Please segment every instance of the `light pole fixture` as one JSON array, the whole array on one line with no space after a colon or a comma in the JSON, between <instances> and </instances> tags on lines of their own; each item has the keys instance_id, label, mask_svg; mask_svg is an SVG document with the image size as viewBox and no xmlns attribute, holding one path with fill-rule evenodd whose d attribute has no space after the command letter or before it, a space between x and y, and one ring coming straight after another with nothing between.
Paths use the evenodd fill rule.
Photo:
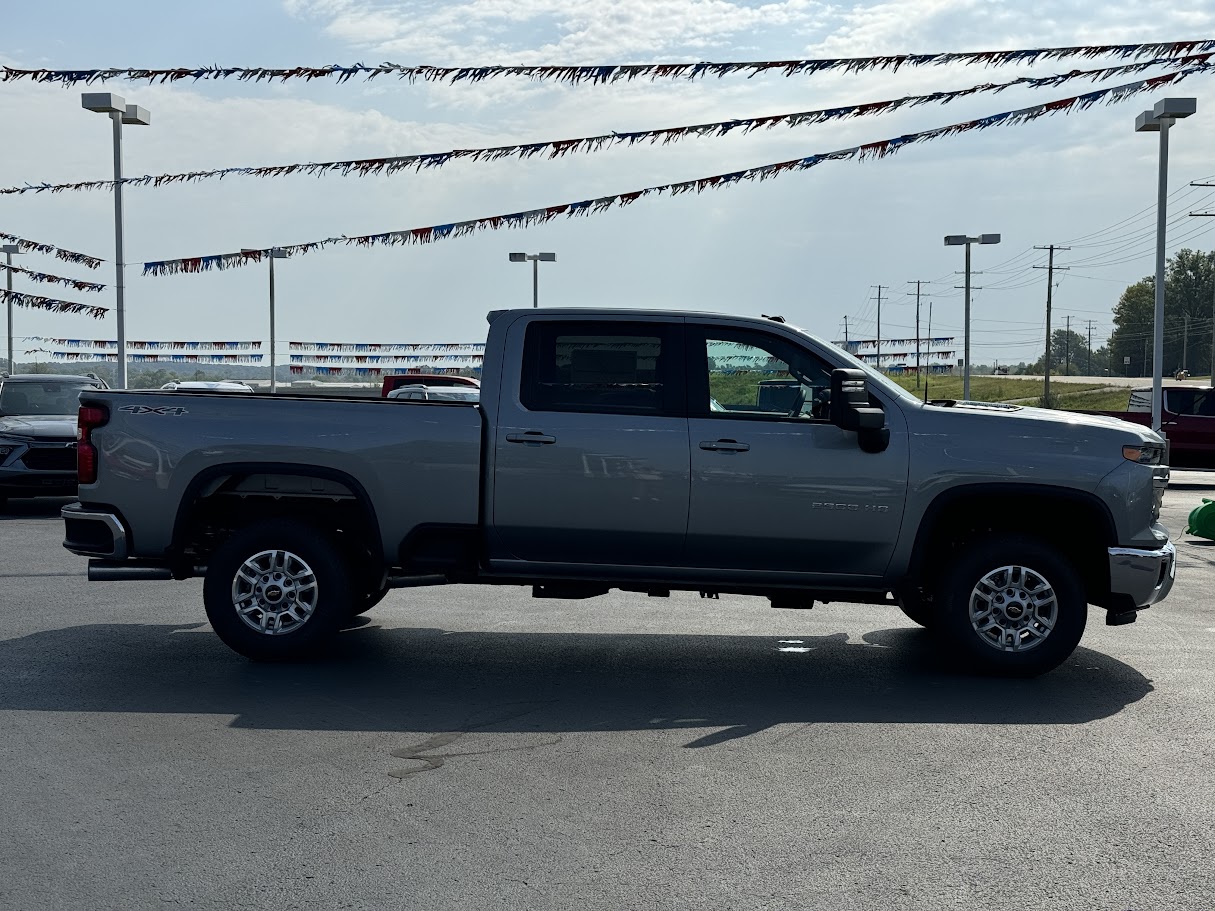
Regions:
<instances>
[{"instance_id":1,"label":"light pole fixture","mask_svg":"<svg viewBox=\"0 0 1215 911\"><path fill-rule=\"evenodd\" d=\"M18 244L5 244L0 247L0 252L4 252L6 259L6 290L10 293L7 302L7 355L8 363L7 372L11 374L15 373L15 367L13 345L13 303L11 298L12 286L12 256L22 253Z\"/></svg>"},{"instance_id":2,"label":"light pole fixture","mask_svg":"<svg viewBox=\"0 0 1215 911\"><path fill-rule=\"evenodd\" d=\"M541 261L548 262L552 262L556 261L556 254L551 252L542 252L536 254L514 253L509 253L509 260L512 262L522 262L531 261L533 264L533 307L538 309L538 263Z\"/></svg>"},{"instance_id":3,"label":"light pole fixture","mask_svg":"<svg viewBox=\"0 0 1215 911\"><path fill-rule=\"evenodd\" d=\"M242 253L248 254L257 253L266 255L269 262L269 325L270 333L269 346L270 368L270 390L272 394L277 391L276 370L276 337L274 260L280 258L288 258L288 254L283 248L275 247L265 250L243 248Z\"/></svg>"},{"instance_id":4,"label":"light pole fixture","mask_svg":"<svg viewBox=\"0 0 1215 911\"><path fill-rule=\"evenodd\" d=\"M971 300L971 244L998 244L1001 240L1001 234L984 234L976 236L956 235L944 236L944 244L948 246L965 245L964 324L964 354L963 399L969 401L971 367L970 348L971 320L970 316Z\"/></svg>"},{"instance_id":5,"label":"light pole fixture","mask_svg":"<svg viewBox=\"0 0 1215 911\"><path fill-rule=\"evenodd\" d=\"M1167 199L1168 141L1169 129L1173 122L1193 115L1196 111L1196 98L1166 98L1158 101L1152 110L1142 112L1136 119L1135 132L1160 132L1158 175L1155 298L1153 356L1152 430L1159 432L1161 427L1163 376L1165 277L1165 258Z\"/></svg>"},{"instance_id":6,"label":"light pole fixture","mask_svg":"<svg viewBox=\"0 0 1215 911\"><path fill-rule=\"evenodd\" d=\"M128 105L123 97L110 93L82 93L82 107L94 112L107 114L112 121L114 177L115 227L116 309L118 356L118 375L117 380L119 388L127 388L127 365L124 296L124 262L123 241L124 235L122 189L122 160L121 145L123 125L150 125L150 111L135 104Z\"/></svg>"}]
</instances>

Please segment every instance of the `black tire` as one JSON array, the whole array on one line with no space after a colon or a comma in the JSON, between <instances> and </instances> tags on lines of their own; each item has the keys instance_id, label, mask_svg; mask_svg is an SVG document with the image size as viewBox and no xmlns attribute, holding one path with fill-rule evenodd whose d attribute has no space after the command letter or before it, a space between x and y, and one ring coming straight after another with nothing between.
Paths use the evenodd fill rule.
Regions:
<instances>
[{"instance_id":1,"label":"black tire","mask_svg":"<svg viewBox=\"0 0 1215 911\"><path fill-rule=\"evenodd\" d=\"M927 629L934 629L938 626L934 602L927 600L919 592L899 594L898 603L901 610L907 617L915 623Z\"/></svg>"},{"instance_id":2,"label":"black tire","mask_svg":"<svg viewBox=\"0 0 1215 911\"><path fill-rule=\"evenodd\" d=\"M1078 571L1055 549L1032 537L1017 535L987 537L964 548L940 579L935 598L937 627L969 667L985 673L1026 677L1039 675L1056 667L1073 653L1083 634L1088 614L1084 585ZM1054 599L1032 604L1031 597L1047 599L1051 593ZM972 596L976 615L972 623Z\"/></svg>"},{"instance_id":3,"label":"black tire","mask_svg":"<svg viewBox=\"0 0 1215 911\"><path fill-rule=\"evenodd\" d=\"M208 619L220 639L236 652L256 661L291 661L314 657L332 642L344 622L351 616L353 605L351 576L341 549L328 533L298 522L276 519L256 523L234 533L211 557L204 581L204 601ZM237 577L243 566L247 571Z\"/></svg>"},{"instance_id":4,"label":"black tire","mask_svg":"<svg viewBox=\"0 0 1215 911\"><path fill-rule=\"evenodd\" d=\"M358 616L366 613L380 603L391 589L387 585L380 588L369 590L364 594L361 601L356 600L352 607L351 616Z\"/></svg>"}]
</instances>

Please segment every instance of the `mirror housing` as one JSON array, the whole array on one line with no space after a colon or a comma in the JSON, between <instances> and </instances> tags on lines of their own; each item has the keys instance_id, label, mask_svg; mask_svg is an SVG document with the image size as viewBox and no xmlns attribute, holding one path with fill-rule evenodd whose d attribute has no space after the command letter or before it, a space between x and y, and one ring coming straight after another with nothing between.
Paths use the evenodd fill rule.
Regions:
<instances>
[{"instance_id":1,"label":"mirror housing","mask_svg":"<svg viewBox=\"0 0 1215 911\"><path fill-rule=\"evenodd\" d=\"M879 408L871 407L865 373L857 369L834 369L831 375L830 421L843 430L858 432L864 430L880 430L885 426L884 412Z\"/></svg>"},{"instance_id":2,"label":"mirror housing","mask_svg":"<svg viewBox=\"0 0 1215 911\"><path fill-rule=\"evenodd\" d=\"M889 446L889 432L885 424L885 415L882 409L871 406L866 375L863 370L842 368L833 370L831 377L830 421L839 428L857 433L859 446L864 452L875 453L884 451Z\"/></svg>"}]
</instances>

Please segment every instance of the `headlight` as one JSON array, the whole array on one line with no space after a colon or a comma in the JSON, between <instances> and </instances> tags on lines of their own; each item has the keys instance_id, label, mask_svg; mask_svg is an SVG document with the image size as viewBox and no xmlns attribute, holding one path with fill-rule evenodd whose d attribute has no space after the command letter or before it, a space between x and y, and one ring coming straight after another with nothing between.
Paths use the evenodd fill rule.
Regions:
<instances>
[{"instance_id":1,"label":"headlight","mask_svg":"<svg viewBox=\"0 0 1215 911\"><path fill-rule=\"evenodd\" d=\"M1163 457L1163 448L1155 444L1124 445L1122 449L1123 458L1140 464L1155 465L1161 464Z\"/></svg>"}]
</instances>

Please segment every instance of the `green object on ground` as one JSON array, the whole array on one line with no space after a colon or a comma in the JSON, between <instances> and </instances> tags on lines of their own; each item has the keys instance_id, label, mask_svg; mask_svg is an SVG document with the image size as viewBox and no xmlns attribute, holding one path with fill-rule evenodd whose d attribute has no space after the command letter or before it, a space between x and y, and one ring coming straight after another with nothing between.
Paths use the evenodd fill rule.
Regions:
<instances>
[{"instance_id":1,"label":"green object on ground","mask_svg":"<svg viewBox=\"0 0 1215 911\"><path fill-rule=\"evenodd\" d=\"M1204 498L1201 505L1192 510L1188 518L1185 533L1209 539L1215 540L1215 500Z\"/></svg>"}]
</instances>

